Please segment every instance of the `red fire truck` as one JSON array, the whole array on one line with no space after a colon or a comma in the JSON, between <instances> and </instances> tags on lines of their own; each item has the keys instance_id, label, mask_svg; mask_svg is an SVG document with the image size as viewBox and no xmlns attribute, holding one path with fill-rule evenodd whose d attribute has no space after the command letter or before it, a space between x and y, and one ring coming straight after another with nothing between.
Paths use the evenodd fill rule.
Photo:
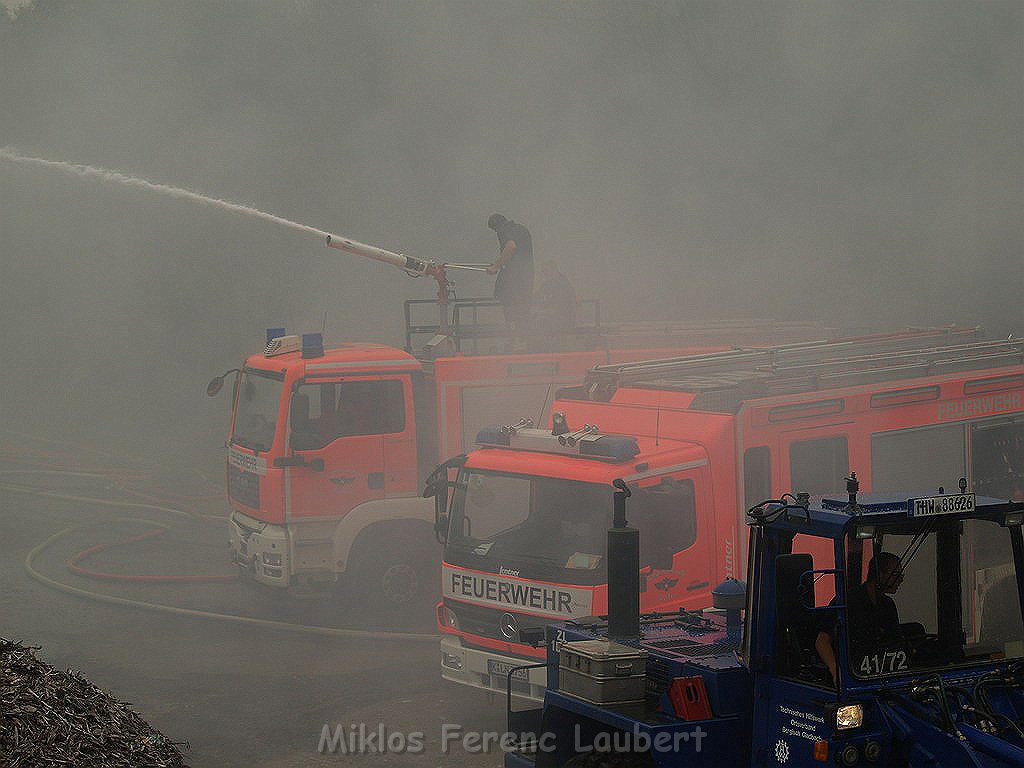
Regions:
<instances>
[{"instance_id":1,"label":"red fire truck","mask_svg":"<svg viewBox=\"0 0 1024 768\"><path fill-rule=\"evenodd\" d=\"M607 595L603 536L610 524L612 481L621 478L631 486L630 524L642 530L641 611L708 607L713 585L744 572L743 512L754 503L792 491L823 493L843 488L850 466L858 468L862 486L878 491L919 488L932 493L949 478L965 477L980 495L1024 499L1024 341L982 341L976 329L929 330L594 367L582 384L558 391L551 428L487 428L477 436L481 448L468 455L454 482L447 516L441 602L438 607L442 677L484 690L504 692L509 681L516 696L539 700L545 685L543 669L518 669L510 682L509 670L542 658L544 652L520 643L520 632L558 620L606 613ZM1004 564L988 564L974 575L998 592L1000 581L1013 571ZM922 601L921 611L936 610ZM994 610L986 621L1000 620Z\"/></svg>"},{"instance_id":2,"label":"red fire truck","mask_svg":"<svg viewBox=\"0 0 1024 768\"><path fill-rule=\"evenodd\" d=\"M480 269L477 265L438 265L333 236L328 245L397 266L412 276L428 275L438 280L438 299L406 301L406 348L352 342L325 349L320 334L289 336L282 328L268 330L266 350L247 358L237 374L227 460L231 545L235 562L257 582L270 587L316 590L342 577L357 584L363 604L371 608L403 610L425 593L427 617L436 599L439 549L435 540L433 503L421 497L424 478L439 461L462 452L483 425L527 414L542 421L559 386L581 381L586 370L597 363L650 358L653 349L690 351L797 338L824 338L828 332L818 323L752 321L711 325L602 325L594 303L593 320L579 324L573 333L510 339L505 332L499 304L491 299L457 299L447 269ZM228 373L213 380L207 394L216 395ZM438 312L435 320L424 319L424 309Z\"/></svg>"}]
</instances>

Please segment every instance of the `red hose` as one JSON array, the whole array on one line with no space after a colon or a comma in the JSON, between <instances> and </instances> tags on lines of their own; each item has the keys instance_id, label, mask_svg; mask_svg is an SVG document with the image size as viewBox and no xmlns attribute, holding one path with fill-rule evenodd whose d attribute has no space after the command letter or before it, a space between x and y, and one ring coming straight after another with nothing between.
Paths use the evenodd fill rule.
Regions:
<instances>
[{"instance_id":1,"label":"red hose","mask_svg":"<svg viewBox=\"0 0 1024 768\"><path fill-rule=\"evenodd\" d=\"M221 494L188 496L183 494L168 492L163 495L152 494L135 487L137 483L152 480L154 469L141 469L98 467L89 467L80 463L81 452L72 448L61 450L49 450L41 448L22 447L16 452L9 449L0 449L0 456L31 468L99 475L108 478L119 492L160 505L170 507L172 502L186 507L184 511L196 514L194 503L219 498ZM83 567L81 563L92 555L110 548L132 544L165 533L167 528L157 523L150 523L159 527L145 533L117 541L98 545L77 552L67 562L67 568L77 575L89 578L129 582L204 582L234 580L238 578L238 573L215 575L129 575L94 570Z\"/></svg>"},{"instance_id":2,"label":"red hose","mask_svg":"<svg viewBox=\"0 0 1024 768\"><path fill-rule=\"evenodd\" d=\"M98 552L115 547L135 543L165 533L167 529L161 526L150 531L133 537L114 542L96 545L81 551L72 556L67 562L67 566L70 571L78 575L96 579L133 582L192 582L238 580L238 573L218 575L131 575L97 571L80 567L79 562Z\"/></svg>"}]
</instances>

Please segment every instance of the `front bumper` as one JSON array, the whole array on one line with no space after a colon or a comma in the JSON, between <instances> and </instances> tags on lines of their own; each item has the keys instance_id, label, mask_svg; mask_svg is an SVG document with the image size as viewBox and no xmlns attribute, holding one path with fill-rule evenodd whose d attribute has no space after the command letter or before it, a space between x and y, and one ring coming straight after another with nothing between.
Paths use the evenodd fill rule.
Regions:
<instances>
[{"instance_id":1,"label":"front bumper","mask_svg":"<svg viewBox=\"0 0 1024 768\"><path fill-rule=\"evenodd\" d=\"M233 562L244 570L245 574L260 583L275 587L284 588L289 586L291 568L289 559L287 533L284 527L260 522L236 511L230 516L229 531Z\"/></svg>"},{"instance_id":2,"label":"front bumper","mask_svg":"<svg viewBox=\"0 0 1024 768\"><path fill-rule=\"evenodd\" d=\"M496 694L506 695L508 682L507 673L495 671L495 665L503 670L514 667L538 662L538 660L507 656L464 646L460 638L447 634L442 636L440 644L440 657L441 675L443 679ZM546 686L546 668L540 667L523 671L523 677L512 679L512 694L514 698L538 703L542 702Z\"/></svg>"}]
</instances>

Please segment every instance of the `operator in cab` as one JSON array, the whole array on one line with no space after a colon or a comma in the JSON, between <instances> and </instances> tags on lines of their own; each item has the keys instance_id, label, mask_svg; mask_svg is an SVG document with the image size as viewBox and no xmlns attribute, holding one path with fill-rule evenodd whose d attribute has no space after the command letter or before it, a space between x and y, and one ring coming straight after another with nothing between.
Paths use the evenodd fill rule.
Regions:
<instances>
[{"instance_id":1,"label":"operator in cab","mask_svg":"<svg viewBox=\"0 0 1024 768\"><path fill-rule=\"evenodd\" d=\"M872 652L882 648L891 649L905 646L896 604L890 596L898 591L904 579L900 558L890 552L879 552L870 560L867 580L847 592L847 619L851 656ZM815 641L815 648L830 673L833 683L837 682L836 660L834 642L834 629L831 625L820 629Z\"/></svg>"}]
</instances>

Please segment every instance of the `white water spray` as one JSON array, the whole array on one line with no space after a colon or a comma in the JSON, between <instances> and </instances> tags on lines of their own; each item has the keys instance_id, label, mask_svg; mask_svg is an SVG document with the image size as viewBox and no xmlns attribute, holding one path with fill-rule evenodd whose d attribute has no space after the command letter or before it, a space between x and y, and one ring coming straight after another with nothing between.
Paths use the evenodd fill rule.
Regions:
<instances>
[{"instance_id":1,"label":"white water spray","mask_svg":"<svg viewBox=\"0 0 1024 768\"><path fill-rule=\"evenodd\" d=\"M167 185L151 182L144 179L97 167L22 155L7 148L0 148L0 159L31 166L51 168L68 174L166 194L177 198L190 200L285 226L297 230L316 235L321 238L327 238L330 233L262 211L253 207L211 197L195 192Z\"/></svg>"}]
</instances>

